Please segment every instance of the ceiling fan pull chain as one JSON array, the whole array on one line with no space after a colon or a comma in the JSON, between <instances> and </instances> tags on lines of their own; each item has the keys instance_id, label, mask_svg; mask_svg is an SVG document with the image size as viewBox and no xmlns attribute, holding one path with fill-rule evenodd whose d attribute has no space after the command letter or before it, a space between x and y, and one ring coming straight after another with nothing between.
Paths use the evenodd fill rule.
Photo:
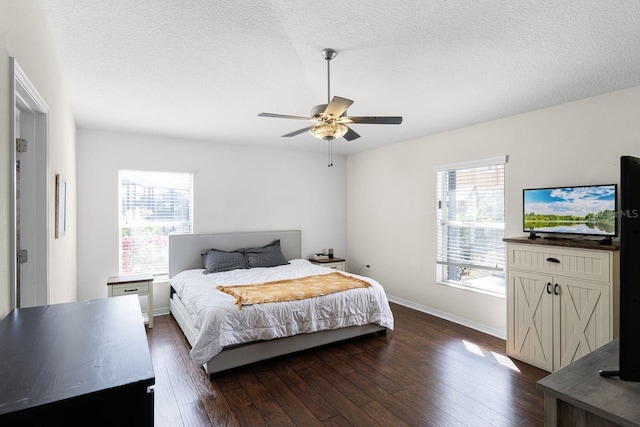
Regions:
<instances>
[{"instance_id":1,"label":"ceiling fan pull chain","mask_svg":"<svg viewBox=\"0 0 640 427\"><path fill-rule=\"evenodd\" d=\"M329 140L328 143L328 167L332 167L333 166L332 157L332 144L333 140Z\"/></svg>"}]
</instances>

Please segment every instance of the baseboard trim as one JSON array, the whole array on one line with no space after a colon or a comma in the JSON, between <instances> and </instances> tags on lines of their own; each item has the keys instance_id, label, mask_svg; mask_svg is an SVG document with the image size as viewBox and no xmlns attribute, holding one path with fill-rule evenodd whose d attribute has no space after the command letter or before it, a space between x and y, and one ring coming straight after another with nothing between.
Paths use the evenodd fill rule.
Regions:
<instances>
[{"instance_id":1,"label":"baseboard trim","mask_svg":"<svg viewBox=\"0 0 640 427\"><path fill-rule=\"evenodd\" d=\"M170 310L169 307L158 308L154 307L154 317L163 315L167 315L170 314Z\"/></svg>"},{"instance_id":2,"label":"baseboard trim","mask_svg":"<svg viewBox=\"0 0 640 427\"><path fill-rule=\"evenodd\" d=\"M401 298L390 295L387 295L388 300L394 303L441 318L479 331L496 337L501 339L506 340L506 331L498 329L476 322L448 313Z\"/></svg>"}]
</instances>

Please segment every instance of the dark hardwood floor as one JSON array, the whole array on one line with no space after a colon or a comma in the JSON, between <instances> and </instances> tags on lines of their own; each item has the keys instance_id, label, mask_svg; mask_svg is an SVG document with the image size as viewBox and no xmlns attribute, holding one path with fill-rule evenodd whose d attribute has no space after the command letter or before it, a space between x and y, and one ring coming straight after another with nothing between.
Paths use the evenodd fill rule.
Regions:
<instances>
[{"instance_id":1,"label":"dark hardwood floor","mask_svg":"<svg viewBox=\"0 0 640 427\"><path fill-rule=\"evenodd\" d=\"M155 317L153 329L147 331L156 379L155 392L155 426L162 426L376 426L517 426L543 426L543 394L536 389L536 381L548 374L544 371L506 357L504 341L462 326L392 303L396 327L385 336L368 336L307 351L241 368L209 378L201 367L196 366L189 360L189 345L172 315Z\"/></svg>"}]
</instances>

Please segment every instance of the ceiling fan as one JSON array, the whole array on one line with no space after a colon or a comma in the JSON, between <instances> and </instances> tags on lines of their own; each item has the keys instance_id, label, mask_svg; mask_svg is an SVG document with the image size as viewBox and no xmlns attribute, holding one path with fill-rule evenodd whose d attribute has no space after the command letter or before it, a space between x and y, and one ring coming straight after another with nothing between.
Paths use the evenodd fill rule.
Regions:
<instances>
[{"instance_id":1,"label":"ceiling fan","mask_svg":"<svg viewBox=\"0 0 640 427\"><path fill-rule=\"evenodd\" d=\"M316 122L312 125L281 136L286 137L290 137L298 135L308 131L315 137L321 139L330 141L342 137L348 141L351 141L360 137L360 135L346 125L349 124L402 124L402 116L385 117L365 116L346 116L346 110L354 101L344 98L335 96L331 99L330 92L330 61L338 55L335 50L328 48L322 49L322 54L327 63L327 104L323 104L317 105L312 108L310 117L297 116L267 113L261 113L257 116L264 117L283 118Z\"/></svg>"}]
</instances>

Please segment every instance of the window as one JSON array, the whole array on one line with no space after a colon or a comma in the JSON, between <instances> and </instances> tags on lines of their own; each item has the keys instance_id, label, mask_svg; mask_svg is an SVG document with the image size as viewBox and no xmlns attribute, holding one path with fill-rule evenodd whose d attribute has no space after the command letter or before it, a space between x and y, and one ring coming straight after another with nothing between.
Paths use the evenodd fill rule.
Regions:
<instances>
[{"instance_id":1,"label":"window","mask_svg":"<svg viewBox=\"0 0 640 427\"><path fill-rule=\"evenodd\" d=\"M192 187L193 175L189 173L181 173L123 170L119 172L119 182L120 274L141 273L150 273L156 275L168 275L168 234L173 233L191 233L193 228Z\"/></svg>"},{"instance_id":2,"label":"window","mask_svg":"<svg viewBox=\"0 0 640 427\"><path fill-rule=\"evenodd\" d=\"M507 157L501 157L481 161L437 167L437 267L438 282L499 295L505 295L505 278L504 273L505 261L504 228L504 166Z\"/></svg>"}]
</instances>

